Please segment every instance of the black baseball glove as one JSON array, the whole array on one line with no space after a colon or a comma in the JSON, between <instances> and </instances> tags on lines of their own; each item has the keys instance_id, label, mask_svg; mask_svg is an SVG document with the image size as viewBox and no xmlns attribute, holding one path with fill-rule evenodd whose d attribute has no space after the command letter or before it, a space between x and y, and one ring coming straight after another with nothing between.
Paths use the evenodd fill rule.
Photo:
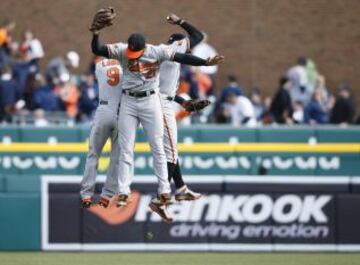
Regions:
<instances>
[{"instance_id":1,"label":"black baseball glove","mask_svg":"<svg viewBox=\"0 0 360 265\"><path fill-rule=\"evenodd\" d=\"M186 111L190 112L199 111L203 110L205 108L212 103L208 100L194 100L193 99L185 101L182 105Z\"/></svg>"}]
</instances>

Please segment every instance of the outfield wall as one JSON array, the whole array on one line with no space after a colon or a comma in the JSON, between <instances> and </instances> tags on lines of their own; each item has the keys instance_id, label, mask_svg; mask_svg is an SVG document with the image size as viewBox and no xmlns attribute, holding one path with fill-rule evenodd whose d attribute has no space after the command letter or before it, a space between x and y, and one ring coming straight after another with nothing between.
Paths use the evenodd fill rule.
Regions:
<instances>
[{"instance_id":1,"label":"outfield wall","mask_svg":"<svg viewBox=\"0 0 360 265\"><path fill-rule=\"evenodd\" d=\"M335 127L287 127L271 128L267 127L254 129L206 126L179 129L179 140L180 162L184 173L194 175L313 175L332 175L336 176L347 175L351 176L360 175L360 127L350 127L346 129ZM87 127L66 128L62 127L50 128L14 127L5 127L0 129L0 170L6 175L41 175L45 174L78 175L82 174L88 146L86 142L89 133ZM147 175L152 174L152 159L143 130L138 130L135 160L136 173L140 175ZM108 152L110 148L109 144L104 148L104 153L99 162L99 173L105 173L109 163Z\"/></svg>"},{"instance_id":2,"label":"outfield wall","mask_svg":"<svg viewBox=\"0 0 360 265\"><path fill-rule=\"evenodd\" d=\"M150 212L147 206L156 189L155 179L151 176L136 176L133 187L133 201L125 210L112 206L108 209L94 207L85 210L80 208L79 185L82 176L42 176L37 193L34 187L11 192L11 183L5 184L4 190L0 194L0 235L0 250L110 250L139 251L154 250L169 251L173 250L192 251L360 251L360 231L358 227L360 219L360 177L264 176L185 176L187 184L205 195L202 199L194 203L188 202L174 205L169 208L176 221L172 224L167 224L161 221L158 216ZM100 191L104 177L100 176L96 191Z\"/></svg>"},{"instance_id":3,"label":"outfield wall","mask_svg":"<svg viewBox=\"0 0 360 265\"><path fill-rule=\"evenodd\" d=\"M339 244L358 244L352 242L351 236L355 234L355 242L360 236L350 230L343 234L343 228L351 227L346 220L356 220L357 198L359 189L352 182L354 176L360 176L359 158L360 150L360 127L350 127L346 129L331 127L293 127L245 129L206 126L180 129L180 140L181 166L188 180L194 179L201 180L200 184L193 184L200 191L218 196L228 193L228 183L212 183L221 176L230 175L251 180L258 175L267 175L267 179L274 175L282 175L285 181L292 181L303 175L316 179L327 176L333 179L346 182L341 191L330 192L332 209L338 214L345 216L344 222L336 223L330 244L333 250L340 249L338 245L333 246L340 235L350 236L350 241L339 241ZM73 128L49 128L43 129L28 127L0 127L0 250L41 250L41 238L45 236L41 231L41 191L41 175L61 175L61 180L67 182L82 174L86 156L88 128L77 127ZM152 181L152 159L142 131L138 131L138 143L136 147L136 175ZM78 188L74 187L56 194L70 203L69 207L79 214L78 203ZM100 175L105 172L109 163L108 153L110 146L104 148L104 155L100 158L99 167ZM142 230L140 245L153 236L152 231ZM84 214L81 210L76 227L82 226ZM235 190L233 194L247 194L250 190ZM259 191L273 198L273 190ZM212 239L206 238L205 250L211 249L208 245ZM156 190L149 184L150 190L141 191L147 196L149 191ZM337 213L339 209L347 209L347 211ZM60 218L60 221L65 223L69 220ZM62 218L67 214L59 211ZM100 225L100 231L106 226ZM335 214L335 220L340 220ZM155 227L160 224L155 221ZM85 216L92 216L89 212ZM273 245L268 249L275 249ZM86 229L95 229L87 226ZM243 244L240 240L237 244Z\"/></svg>"}]
</instances>

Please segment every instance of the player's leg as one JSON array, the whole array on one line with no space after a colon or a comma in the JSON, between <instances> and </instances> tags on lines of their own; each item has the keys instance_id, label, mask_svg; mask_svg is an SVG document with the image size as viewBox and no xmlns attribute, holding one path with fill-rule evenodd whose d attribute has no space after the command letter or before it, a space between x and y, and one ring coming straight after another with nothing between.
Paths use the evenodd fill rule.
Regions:
<instances>
[{"instance_id":1,"label":"player's leg","mask_svg":"<svg viewBox=\"0 0 360 265\"><path fill-rule=\"evenodd\" d=\"M83 203L83 207L90 207L95 188L97 172L99 158L104 145L110 133L110 129L106 123L106 119L101 111L97 111L90 133L89 142L89 151L86 160L84 174L83 178L81 182L81 188L80 193Z\"/></svg>"},{"instance_id":2,"label":"player's leg","mask_svg":"<svg viewBox=\"0 0 360 265\"><path fill-rule=\"evenodd\" d=\"M178 160L177 139L177 126L175 114L171 106L172 102L165 99L166 100L162 100L163 105L164 123L164 129L165 127L164 136L164 143L167 159L168 170L169 176L169 182L172 178L175 184L176 190L175 199L179 201L184 200L195 200L200 198L202 195L191 190L186 186L182 176Z\"/></svg>"},{"instance_id":3,"label":"player's leg","mask_svg":"<svg viewBox=\"0 0 360 265\"><path fill-rule=\"evenodd\" d=\"M161 101L163 110L164 132L164 148L167 160L168 178L170 184L174 174L177 158L178 160L177 149L177 134L176 127L172 126L173 121L171 119L171 112L172 108L171 103L167 98L161 97ZM175 181L175 187L178 188L178 183ZM175 116L174 114L175 126L176 124ZM175 132L174 130L175 127Z\"/></svg>"},{"instance_id":4,"label":"player's leg","mask_svg":"<svg viewBox=\"0 0 360 265\"><path fill-rule=\"evenodd\" d=\"M168 178L170 183L173 178L176 164L178 159L177 144L177 131L176 120L174 112L172 109L171 102L165 98L162 97L161 100L163 110L164 132L164 148L167 160L168 174ZM179 183L175 182L176 189L179 187Z\"/></svg>"},{"instance_id":5,"label":"player's leg","mask_svg":"<svg viewBox=\"0 0 360 265\"><path fill-rule=\"evenodd\" d=\"M158 194L161 200L165 201L170 200L171 188L168 180L167 165L166 157L164 149L163 141L164 125L162 109L159 94L155 94L138 101L140 102L142 111L139 114L140 122L141 122L148 137L153 157L154 163L154 168L155 174L158 179Z\"/></svg>"},{"instance_id":6,"label":"player's leg","mask_svg":"<svg viewBox=\"0 0 360 265\"><path fill-rule=\"evenodd\" d=\"M135 142L136 132L139 122L138 120L135 99L129 98L131 96L123 95L121 104L120 108L118 124L118 133L120 153L119 160L119 168L118 183L119 189L118 206L122 206L126 205L127 200L130 193L130 186L132 178L133 172L133 166L134 146Z\"/></svg>"},{"instance_id":7,"label":"player's leg","mask_svg":"<svg viewBox=\"0 0 360 265\"><path fill-rule=\"evenodd\" d=\"M113 122L115 123L113 129L111 133L111 143L110 162L106 178L99 201L99 205L105 208L109 205L111 199L114 195L118 193L118 185L119 163L119 159L120 151L118 139L118 133L117 122Z\"/></svg>"}]
</instances>

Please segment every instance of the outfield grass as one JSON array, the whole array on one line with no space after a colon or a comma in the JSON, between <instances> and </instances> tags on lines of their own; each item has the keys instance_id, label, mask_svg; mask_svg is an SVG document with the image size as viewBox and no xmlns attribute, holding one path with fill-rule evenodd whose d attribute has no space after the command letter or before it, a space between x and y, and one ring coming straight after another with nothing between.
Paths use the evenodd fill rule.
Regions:
<instances>
[{"instance_id":1,"label":"outfield grass","mask_svg":"<svg viewBox=\"0 0 360 265\"><path fill-rule=\"evenodd\" d=\"M26 252L0 252L0 264L3 265L355 265L360 264L360 254L336 254L332 253L326 254L304 253L300 254L286 254L278 253L274 254L264 253L125 253L103 252L96 252L64 253L66 252L56 253Z\"/></svg>"}]
</instances>

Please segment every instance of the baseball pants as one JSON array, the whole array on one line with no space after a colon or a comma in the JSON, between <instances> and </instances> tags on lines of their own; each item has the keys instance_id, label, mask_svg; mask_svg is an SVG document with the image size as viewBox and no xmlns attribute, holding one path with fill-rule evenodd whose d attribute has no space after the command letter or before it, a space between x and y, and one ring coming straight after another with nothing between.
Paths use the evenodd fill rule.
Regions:
<instances>
[{"instance_id":1,"label":"baseball pants","mask_svg":"<svg viewBox=\"0 0 360 265\"><path fill-rule=\"evenodd\" d=\"M167 161L171 163L176 164L178 159L177 142L177 124L176 120L175 113L172 106L173 102L169 100L168 100L166 95L161 95L161 101L163 110L164 130L164 147L166 155Z\"/></svg>"},{"instance_id":2,"label":"baseball pants","mask_svg":"<svg viewBox=\"0 0 360 265\"><path fill-rule=\"evenodd\" d=\"M141 123L148 138L152 153L154 164L154 171L158 181L158 194L166 193L170 193L171 191L170 185L168 180L167 163L163 143L163 139L164 125L162 108L159 94L157 93L144 97L138 98L123 94L119 114L119 121L118 125L120 150L119 181L119 194L129 194L130 189L129 188L133 172L134 147L135 143L136 133L139 123Z\"/></svg>"},{"instance_id":3,"label":"baseball pants","mask_svg":"<svg viewBox=\"0 0 360 265\"><path fill-rule=\"evenodd\" d=\"M80 194L82 198L93 196L95 188L98 165L99 158L106 142L110 137L111 141L110 164L108 169L105 183L103 187L101 195L110 198L116 194L118 190L118 181L119 159L120 150L119 149L117 125L117 108L113 109L107 108L109 107L100 105L96 112L92 127L91 128L89 140L89 150L86 161L84 175L81 184L81 189Z\"/></svg>"}]
</instances>

